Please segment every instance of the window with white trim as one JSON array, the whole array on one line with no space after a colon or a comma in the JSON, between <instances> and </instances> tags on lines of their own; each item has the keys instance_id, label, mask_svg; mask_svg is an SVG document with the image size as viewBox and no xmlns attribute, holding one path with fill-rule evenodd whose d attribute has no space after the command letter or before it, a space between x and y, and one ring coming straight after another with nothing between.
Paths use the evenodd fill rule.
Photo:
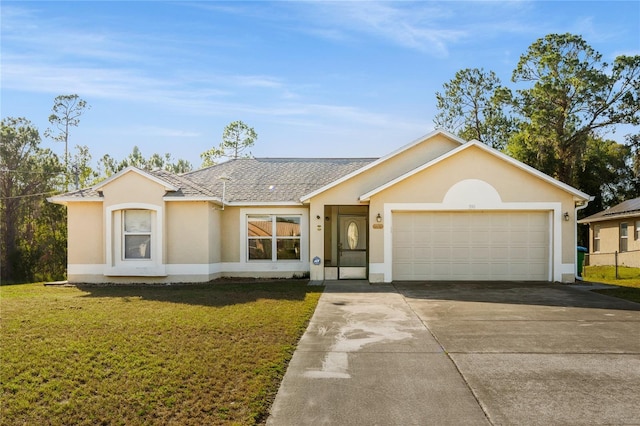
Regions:
<instances>
[{"instance_id":1,"label":"window with white trim","mask_svg":"<svg viewBox=\"0 0 640 426\"><path fill-rule=\"evenodd\" d=\"M247 215L247 228L248 250L247 259L251 261L256 260L268 260L272 261L287 260L300 260L301 228L301 216L297 215Z\"/></svg>"},{"instance_id":2,"label":"window with white trim","mask_svg":"<svg viewBox=\"0 0 640 426\"><path fill-rule=\"evenodd\" d=\"M621 223L620 226L620 244L619 251L622 252L626 252L628 249L628 224L626 223Z\"/></svg>"},{"instance_id":3,"label":"window with white trim","mask_svg":"<svg viewBox=\"0 0 640 426\"><path fill-rule=\"evenodd\" d=\"M593 232L593 252L600 252L600 225L594 225Z\"/></svg>"},{"instance_id":4,"label":"window with white trim","mask_svg":"<svg viewBox=\"0 0 640 426\"><path fill-rule=\"evenodd\" d=\"M640 240L640 221L635 221L635 240Z\"/></svg>"},{"instance_id":5,"label":"window with white trim","mask_svg":"<svg viewBox=\"0 0 640 426\"><path fill-rule=\"evenodd\" d=\"M123 227L122 231L123 235L122 242L122 254L123 260L151 260L152 220L152 214L151 210L133 209L131 210L122 210L122 221Z\"/></svg>"}]
</instances>

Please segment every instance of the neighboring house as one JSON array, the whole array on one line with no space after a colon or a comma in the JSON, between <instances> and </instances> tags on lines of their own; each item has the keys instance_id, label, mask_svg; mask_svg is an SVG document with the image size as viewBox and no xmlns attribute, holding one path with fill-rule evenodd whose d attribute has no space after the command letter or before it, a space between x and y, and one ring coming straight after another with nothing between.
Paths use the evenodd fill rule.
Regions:
<instances>
[{"instance_id":1,"label":"neighboring house","mask_svg":"<svg viewBox=\"0 0 640 426\"><path fill-rule=\"evenodd\" d=\"M68 278L70 282L205 282L222 276L284 277L309 275L312 280L335 279L368 279L371 283L405 280L485 280L574 281L576 258L576 210L587 204L589 196L477 141L466 142L446 132L437 130L379 159L238 159L178 176L164 171L144 171L129 167L92 188L52 197L50 201L68 206Z\"/></svg>"},{"instance_id":2,"label":"neighboring house","mask_svg":"<svg viewBox=\"0 0 640 426\"><path fill-rule=\"evenodd\" d=\"M589 239L590 243L588 265L615 265L617 256L617 264L632 267L640 267L640 198L635 198L621 203L610 208L580 220L578 223L589 225Z\"/></svg>"}]
</instances>

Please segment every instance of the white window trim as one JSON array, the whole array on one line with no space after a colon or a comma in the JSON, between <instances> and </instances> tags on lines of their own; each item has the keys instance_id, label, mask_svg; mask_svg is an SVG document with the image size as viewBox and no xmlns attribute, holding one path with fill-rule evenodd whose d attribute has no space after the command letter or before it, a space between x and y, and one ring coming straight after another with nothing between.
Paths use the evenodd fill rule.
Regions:
<instances>
[{"instance_id":1,"label":"white window trim","mask_svg":"<svg viewBox=\"0 0 640 426\"><path fill-rule=\"evenodd\" d=\"M309 213L307 208L285 208L281 209L265 208L242 208L240 211L240 242L239 246L240 250L240 262L243 264L266 264L277 265L282 264L284 265L289 264L308 263L309 253ZM289 259L277 260L272 259L258 260L248 260L248 235L247 231L248 223L248 216L263 215L286 217L289 216L300 216L300 260ZM271 237L276 240L276 236Z\"/></svg>"},{"instance_id":2,"label":"white window trim","mask_svg":"<svg viewBox=\"0 0 640 426\"><path fill-rule=\"evenodd\" d=\"M163 221L163 206L141 203L125 203L110 206L105 209L105 248L106 260L104 276L166 276L166 268L163 262L164 250ZM152 217L152 232L151 259L124 259L122 255L123 236L122 229L122 211L135 209L151 210L155 213Z\"/></svg>"}]
</instances>

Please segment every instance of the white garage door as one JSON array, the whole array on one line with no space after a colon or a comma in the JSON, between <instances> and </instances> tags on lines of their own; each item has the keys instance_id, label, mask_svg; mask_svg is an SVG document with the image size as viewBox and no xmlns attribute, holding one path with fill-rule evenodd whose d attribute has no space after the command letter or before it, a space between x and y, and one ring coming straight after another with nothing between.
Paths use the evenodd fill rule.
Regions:
<instances>
[{"instance_id":1,"label":"white garage door","mask_svg":"<svg viewBox=\"0 0 640 426\"><path fill-rule=\"evenodd\" d=\"M512 280L549 281L550 238L549 231L549 212L394 212L393 217L393 280Z\"/></svg>"}]
</instances>

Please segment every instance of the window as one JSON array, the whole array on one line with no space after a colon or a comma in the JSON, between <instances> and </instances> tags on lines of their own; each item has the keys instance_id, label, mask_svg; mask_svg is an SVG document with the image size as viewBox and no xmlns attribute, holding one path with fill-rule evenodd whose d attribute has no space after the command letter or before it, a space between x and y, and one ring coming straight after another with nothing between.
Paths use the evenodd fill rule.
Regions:
<instances>
[{"instance_id":1,"label":"window","mask_svg":"<svg viewBox=\"0 0 640 426\"><path fill-rule=\"evenodd\" d=\"M600 225L594 225L593 234L593 252L599 252L600 250Z\"/></svg>"},{"instance_id":2,"label":"window","mask_svg":"<svg viewBox=\"0 0 640 426\"><path fill-rule=\"evenodd\" d=\"M151 210L122 210L123 217L122 221L123 225L123 260L129 260L134 259L138 260L143 259L151 259Z\"/></svg>"},{"instance_id":3,"label":"window","mask_svg":"<svg viewBox=\"0 0 640 426\"><path fill-rule=\"evenodd\" d=\"M626 223L621 223L620 226L620 252L626 252L628 248L628 224Z\"/></svg>"},{"instance_id":4,"label":"window","mask_svg":"<svg viewBox=\"0 0 640 426\"><path fill-rule=\"evenodd\" d=\"M299 216L255 215L248 215L247 220L248 254L248 260L269 260L273 261L282 260L300 260L301 218Z\"/></svg>"},{"instance_id":5,"label":"window","mask_svg":"<svg viewBox=\"0 0 640 426\"><path fill-rule=\"evenodd\" d=\"M635 240L639 240L640 238L640 221L636 221L635 224Z\"/></svg>"}]
</instances>

